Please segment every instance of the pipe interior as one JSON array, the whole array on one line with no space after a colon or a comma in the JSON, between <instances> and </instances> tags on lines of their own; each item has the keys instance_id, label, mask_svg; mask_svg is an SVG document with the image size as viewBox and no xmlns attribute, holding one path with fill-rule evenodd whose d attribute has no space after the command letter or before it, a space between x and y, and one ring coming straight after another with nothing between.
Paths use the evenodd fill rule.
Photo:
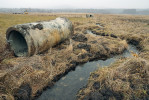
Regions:
<instances>
[{"instance_id":1,"label":"pipe interior","mask_svg":"<svg viewBox=\"0 0 149 100\"><path fill-rule=\"evenodd\" d=\"M22 34L16 31L11 31L11 33L10 33L8 41L10 44L11 49L13 50L16 56L27 56L28 48L26 41L22 35L20 35Z\"/></svg>"}]
</instances>

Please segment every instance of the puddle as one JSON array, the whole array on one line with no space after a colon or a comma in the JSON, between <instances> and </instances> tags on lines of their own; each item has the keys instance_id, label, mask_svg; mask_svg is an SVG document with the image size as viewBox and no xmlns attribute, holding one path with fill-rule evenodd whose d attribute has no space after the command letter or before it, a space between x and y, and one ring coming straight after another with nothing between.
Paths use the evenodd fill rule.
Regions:
<instances>
[{"instance_id":1,"label":"puddle","mask_svg":"<svg viewBox=\"0 0 149 100\"><path fill-rule=\"evenodd\" d=\"M96 34L95 34L90 30L86 30L87 35L88 34L95 35L96 36Z\"/></svg>"},{"instance_id":2,"label":"puddle","mask_svg":"<svg viewBox=\"0 0 149 100\"><path fill-rule=\"evenodd\" d=\"M42 95L38 98L36 99L39 100L76 100L76 95L77 93L80 89L81 88L87 85L88 79L90 75L90 73L94 71L100 67L108 66L113 63L114 63L114 61L121 57L132 57L132 54L131 56L130 51L133 51L134 53L138 53L138 51L134 46L130 45L129 46L128 50L127 50L121 55L115 56L112 58L110 58L104 61L102 60L94 61L86 63L82 65L77 66L75 70L76 71L72 71L67 74L67 75L62 78L57 82L56 83L51 89L48 89L42 93Z\"/></svg>"},{"instance_id":3,"label":"puddle","mask_svg":"<svg viewBox=\"0 0 149 100\"><path fill-rule=\"evenodd\" d=\"M95 24L102 28L104 27L101 23L97 23Z\"/></svg>"}]
</instances>

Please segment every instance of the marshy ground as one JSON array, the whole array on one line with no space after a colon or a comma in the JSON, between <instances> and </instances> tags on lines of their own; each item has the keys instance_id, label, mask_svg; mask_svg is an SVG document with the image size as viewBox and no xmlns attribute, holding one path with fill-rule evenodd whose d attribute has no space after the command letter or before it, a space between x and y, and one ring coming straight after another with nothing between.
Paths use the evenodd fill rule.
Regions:
<instances>
[{"instance_id":1,"label":"marshy ground","mask_svg":"<svg viewBox=\"0 0 149 100\"><path fill-rule=\"evenodd\" d=\"M40 95L47 88L53 86L55 82L72 70L79 64L85 63L89 61L101 59L106 59L114 55L121 54L128 46L128 42L134 45L140 50L140 54L136 54L132 52L133 58L121 58L113 64L108 67L104 68L100 68L96 71L92 73L89 79L87 86L78 92L78 99L91 100L109 99L113 100L118 99L140 99L149 100L149 68L148 64L149 56L149 16L143 16L121 15L96 15L92 18L85 18L85 14L36 14L22 15L4 14L0 14L0 99L4 99L11 100L16 99L25 100L32 99ZM55 18L60 16L64 16L69 18L72 22L74 26L74 34L68 39L64 42L50 49L43 54L35 55L31 57L14 57L13 52L9 50L9 46L6 44L5 33L7 28L13 25L31 22L55 19Z\"/></svg>"}]
</instances>

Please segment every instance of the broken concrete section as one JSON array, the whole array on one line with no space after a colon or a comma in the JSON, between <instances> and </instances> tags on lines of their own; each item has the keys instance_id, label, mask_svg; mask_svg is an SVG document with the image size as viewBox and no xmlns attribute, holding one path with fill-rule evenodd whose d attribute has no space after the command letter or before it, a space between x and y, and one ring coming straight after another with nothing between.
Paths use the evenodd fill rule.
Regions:
<instances>
[{"instance_id":1,"label":"broken concrete section","mask_svg":"<svg viewBox=\"0 0 149 100\"><path fill-rule=\"evenodd\" d=\"M69 37L73 32L73 27L71 21L70 21L66 18L64 18L60 17L62 18L57 18L54 20L43 22L39 22L23 24L18 25L8 28L7 33L6 31L6 36L8 43L10 43L11 48L14 52L16 56L31 56L35 54L41 53L47 50L51 47L63 41Z\"/></svg>"},{"instance_id":2,"label":"broken concrete section","mask_svg":"<svg viewBox=\"0 0 149 100\"><path fill-rule=\"evenodd\" d=\"M90 18L95 16L91 14L86 14L86 18Z\"/></svg>"}]
</instances>

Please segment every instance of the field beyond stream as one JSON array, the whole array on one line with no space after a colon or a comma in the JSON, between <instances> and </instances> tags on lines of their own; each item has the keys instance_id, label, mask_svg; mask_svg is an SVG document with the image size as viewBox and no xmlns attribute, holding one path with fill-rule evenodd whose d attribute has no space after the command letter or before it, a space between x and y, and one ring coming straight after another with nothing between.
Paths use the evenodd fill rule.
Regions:
<instances>
[{"instance_id":1,"label":"field beyond stream","mask_svg":"<svg viewBox=\"0 0 149 100\"><path fill-rule=\"evenodd\" d=\"M88 68L83 69L79 77L84 74L86 70L90 72L94 71L96 72L91 73L90 77L87 84L87 80L84 82L88 85L84 87L80 87L81 90L77 89L78 93L75 99L84 100L100 100L108 99L112 100L119 99L140 99L149 100L149 68L148 64L149 56L149 16L143 16L121 15L105 15L95 14L93 18L86 18L84 14L38 14L20 15L4 14L0 14L0 100L26 100L35 99L39 97L46 89L50 88L49 90L53 88L58 85L58 80L65 80L65 75L70 74L69 72L73 70L78 70L81 65L86 63L90 61L105 60L114 56L119 55L123 53L129 48L129 44L135 45L139 52L136 52L130 49L129 52L132 57L126 56L128 57L119 56L115 62L111 65L105 65L108 67L104 67L97 69L96 65L88 65ZM36 55L29 57L15 57L13 52L9 50L9 46L6 44L5 33L6 29L12 25L26 23L30 22L48 20L54 19L57 17L68 17L68 19L72 21L74 28L74 34L70 38L59 44L51 48L45 52L41 54ZM73 74L69 80L78 77ZM52 100L54 99L50 96L45 99ZM78 80L82 81L85 78L79 78ZM103 65L99 63L99 67ZM87 74L87 79L90 76Z\"/></svg>"}]
</instances>

